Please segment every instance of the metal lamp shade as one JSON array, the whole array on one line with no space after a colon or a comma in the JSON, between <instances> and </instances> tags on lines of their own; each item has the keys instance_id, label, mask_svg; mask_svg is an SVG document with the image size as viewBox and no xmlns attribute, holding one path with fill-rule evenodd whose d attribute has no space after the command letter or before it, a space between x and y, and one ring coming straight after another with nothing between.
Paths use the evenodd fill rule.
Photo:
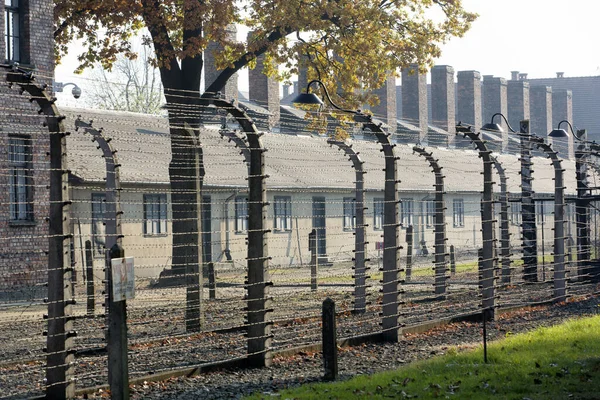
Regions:
<instances>
[{"instance_id":1,"label":"metal lamp shade","mask_svg":"<svg viewBox=\"0 0 600 400\"><path fill-rule=\"evenodd\" d=\"M312 93L301 93L295 97L292 101L293 104L304 104L309 105L313 104L318 105L323 105L323 102L316 94Z\"/></svg>"},{"instance_id":2,"label":"metal lamp shade","mask_svg":"<svg viewBox=\"0 0 600 400\"><path fill-rule=\"evenodd\" d=\"M496 132L503 132L503 130L501 126L499 124L495 123L487 123L480 129L483 130L484 130Z\"/></svg>"},{"instance_id":3,"label":"metal lamp shade","mask_svg":"<svg viewBox=\"0 0 600 400\"><path fill-rule=\"evenodd\" d=\"M553 129L548 135L549 137L558 138L563 138L568 137L568 136L567 132L563 129Z\"/></svg>"}]
</instances>

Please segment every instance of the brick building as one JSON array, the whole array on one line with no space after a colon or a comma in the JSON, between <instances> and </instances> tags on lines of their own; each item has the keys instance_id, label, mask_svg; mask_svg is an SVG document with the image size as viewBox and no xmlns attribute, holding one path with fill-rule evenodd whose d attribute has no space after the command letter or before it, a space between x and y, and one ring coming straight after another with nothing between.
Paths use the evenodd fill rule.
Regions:
<instances>
[{"instance_id":1,"label":"brick building","mask_svg":"<svg viewBox=\"0 0 600 400\"><path fill-rule=\"evenodd\" d=\"M48 225L47 221L49 202L49 161L48 154L49 138L47 129L43 127L44 118L39 116L36 104L29 101L29 95L21 93L18 87L10 88L5 79L11 65L18 64L21 69L33 71L39 82L51 84L54 70L53 37L53 2L49 0L6 0L0 22L0 31L4 32L0 39L0 62L3 66L0 70L0 155L0 210L0 236L2 243L0 254L0 298L11 297L8 288L17 290L27 296L36 293L34 289L46 280L48 237Z\"/></svg>"}]
</instances>

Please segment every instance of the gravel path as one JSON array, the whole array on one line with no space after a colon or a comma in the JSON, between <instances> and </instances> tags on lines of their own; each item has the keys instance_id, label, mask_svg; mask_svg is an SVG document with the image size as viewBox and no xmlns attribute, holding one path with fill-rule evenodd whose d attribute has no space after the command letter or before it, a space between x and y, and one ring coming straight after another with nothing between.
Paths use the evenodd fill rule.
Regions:
<instances>
[{"instance_id":1,"label":"gravel path","mask_svg":"<svg viewBox=\"0 0 600 400\"><path fill-rule=\"evenodd\" d=\"M143 385L137 385L132 388L132 399L236 399L255 392L274 393L281 389L298 385L303 383L321 381L322 372L321 353L301 353L292 357L276 358L270 368L226 370L188 378L177 378L164 382L149 382ZM429 358L436 355L443 354L451 347L466 349L478 346L481 340L481 324L475 323L461 322L433 329L423 334L406 334L398 344L367 344L339 350L339 365L340 379L347 379L358 374L367 374L392 369L413 361ZM595 314L600 310L600 299L597 295L586 297L560 305L532 307L522 310L498 314L496 320L489 324L488 332L491 339L497 339L505 337L507 333L516 333L523 332L542 326L557 324L571 317ZM107 393L98 393L87 398L107 398Z\"/></svg>"}]
</instances>

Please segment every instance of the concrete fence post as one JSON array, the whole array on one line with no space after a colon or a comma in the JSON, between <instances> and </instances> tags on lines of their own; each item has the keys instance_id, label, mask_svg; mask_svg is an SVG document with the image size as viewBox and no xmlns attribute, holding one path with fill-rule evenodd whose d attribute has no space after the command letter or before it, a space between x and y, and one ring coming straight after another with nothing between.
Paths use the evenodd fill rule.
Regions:
<instances>
[{"instance_id":1,"label":"concrete fence post","mask_svg":"<svg viewBox=\"0 0 600 400\"><path fill-rule=\"evenodd\" d=\"M447 279L447 262L446 243L447 239L446 234L445 212L446 208L445 202L444 179L442 172L442 168L439 164L438 160L434 158L432 152L428 152L423 148L416 146L412 150L427 160L435 176L435 207L434 222L435 250L434 261L435 265L434 270L435 274L434 281L434 293L438 296L442 296L446 293Z\"/></svg>"},{"instance_id":2,"label":"concrete fence post","mask_svg":"<svg viewBox=\"0 0 600 400\"><path fill-rule=\"evenodd\" d=\"M491 157L491 151L489 150L479 134L472 131L470 127L458 124L456 128L457 134L461 134L475 145L483 162L483 190L481 204L482 236L481 263L481 276L480 281L482 301L482 309L487 311L487 315L490 319L494 319L495 295L495 250L493 204L493 188L492 169L493 163Z\"/></svg>"},{"instance_id":3,"label":"concrete fence post","mask_svg":"<svg viewBox=\"0 0 600 400\"><path fill-rule=\"evenodd\" d=\"M48 232L48 305L46 384L46 397L59 400L74 397L73 361L75 357L71 351L76 334L73 330L73 323L71 318L73 299L68 298L71 294L72 279L71 278L69 242L70 238L70 212L69 189L66 147L66 131L63 123L64 117L60 115L53 99L46 91L44 86L36 81L31 71L22 70L16 64L9 66L1 65L7 71L6 80L10 86L17 85L30 96L30 101L38 105L40 114L45 116L49 135L50 182Z\"/></svg>"},{"instance_id":4,"label":"concrete fence post","mask_svg":"<svg viewBox=\"0 0 600 400\"><path fill-rule=\"evenodd\" d=\"M268 241L267 236L270 230L266 229L266 209L268 205L266 194L265 154L266 150L263 145L260 133L252 120L246 113L232 102L216 97L200 99L201 105L208 105L212 104L231 115L240 125L245 134L245 138L236 132L228 136L234 141L243 154L248 167L248 253L247 257L248 273L246 282L247 298L247 354L249 366L259 367L270 366L272 362L272 352L271 345L272 341L271 300L268 287L272 284L269 279L268 264L269 258L267 248Z\"/></svg>"},{"instance_id":5,"label":"concrete fence post","mask_svg":"<svg viewBox=\"0 0 600 400\"><path fill-rule=\"evenodd\" d=\"M414 229L413 225L409 225L406 229L406 241L407 245L406 262L406 267L405 278L406 282L410 282L412 279L413 252L414 242Z\"/></svg>"},{"instance_id":6,"label":"concrete fence post","mask_svg":"<svg viewBox=\"0 0 600 400\"><path fill-rule=\"evenodd\" d=\"M510 256L510 233L508 217L509 204L508 204L507 181L507 177L504 169L500 162L494 157L492 157L492 161L500 178L500 195L499 199L500 207L500 246L502 284L510 284L511 280L511 272L510 267L511 263Z\"/></svg>"},{"instance_id":7,"label":"concrete fence post","mask_svg":"<svg viewBox=\"0 0 600 400\"><path fill-rule=\"evenodd\" d=\"M314 228L309 234L309 250L311 254L310 263L310 286L312 291L318 290L318 265L317 232Z\"/></svg>"},{"instance_id":8,"label":"concrete fence post","mask_svg":"<svg viewBox=\"0 0 600 400\"><path fill-rule=\"evenodd\" d=\"M565 214L564 210L565 204L564 187L564 170L562 167L562 162L555 150L541 138L533 137L532 142L550 158L555 172L554 215L554 255L554 271L553 275L554 293L554 302L561 302L566 300L566 284L565 261L565 237L564 220Z\"/></svg>"},{"instance_id":9,"label":"concrete fence post","mask_svg":"<svg viewBox=\"0 0 600 400\"><path fill-rule=\"evenodd\" d=\"M113 294L112 267L111 263L113 259L124 257L124 250L121 244L123 236L121 232L120 185L119 171L120 165L117 160L116 151L104 135L102 129L96 129L92 126L92 122L86 123L79 118L75 122L76 130L82 128L86 133L90 134L102 152L106 167L106 184L105 188L106 200L104 219L106 230L105 244L108 251L105 256L106 303L107 315L107 326L108 376L112 399L119 400L129 399L127 322L126 301L115 301Z\"/></svg>"},{"instance_id":10,"label":"concrete fence post","mask_svg":"<svg viewBox=\"0 0 600 400\"><path fill-rule=\"evenodd\" d=\"M354 234L355 244L353 262L354 260L354 307L353 312L358 313L364 313L366 310L366 288L368 276L367 275L368 268L366 266L366 239L365 229L367 225L365 222L365 211L366 209L364 195L364 176L366 172L363 169L363 162L359 156L359 153L353 150L352 145L329 137L328 142L331 146L335 145L347 155L355 171L355 225Z\"/></svg>"},{"instance_id":11,"label":"concrete fence post","mask_svg":"<svg viewBox=\"0 0 600 400\"><path fill-rule=\"evenodd\" d=\"M372 132L382 146L381 151L384 155L384 175L385 179L384 190L384 224L383 235L384 247L383 251L382 308L382 334L385 341L398 342L401 333L400 316L400 286L401 282L400 275L401 270L399 266L399 251L401 247L399 243L399 227L400 229L398 206L399 202L398 193L398 186L397 159L395 145L390 142L390 135L384 131L381 123L375 123L371 116L357 112L354 116L355 121L363 124L363 128Z\"/></svg>"},{"instance_id":12,"label":"concrete fence post","mask_svg":"<svg viewBox=\"0 0 600 400\"><path fill-rule=\"evenodd\" d=\"M537 262L537 232L535 206L533 198L533 189L532 185L533 177L531 149L531 137L529 129L529 120L524 120L520 122L520 129L519 133L520 139L520 147L521 153L520 157L521 167L522 231L523 246L523 260L524 264L523 271L523 280L531 282L537 282Z\"/></svg>"},{"instance_id":13,"label":"concrete fence post","mask_svg":"<svg viewBox=\"0 0 600 400\"><path fill-rule=\"evenodd\" d=\"M86 280L87 300L87 315L94 315L95 311L95 287L93 267L93 263L92 246L91 241L86 240L85 245Z\"/></svg>"}]
</instances>

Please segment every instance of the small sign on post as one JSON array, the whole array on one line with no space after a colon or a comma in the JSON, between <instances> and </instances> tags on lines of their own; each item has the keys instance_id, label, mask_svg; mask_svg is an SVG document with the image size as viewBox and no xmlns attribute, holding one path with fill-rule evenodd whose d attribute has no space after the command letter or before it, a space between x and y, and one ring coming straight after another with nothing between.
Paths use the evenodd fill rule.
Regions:
<instances>
[{"instance_id":1,"label":"small sign on post","mask_svg":"<svg viewBox=\"0 0 600 400\"><path fill-rule=\"evenodd\" d=\"M124 258L117 258L111 259L112 285L113 302L117 302L135 298L135 292L134 257L126 257Z\"/></svg>"}]
</instances>

